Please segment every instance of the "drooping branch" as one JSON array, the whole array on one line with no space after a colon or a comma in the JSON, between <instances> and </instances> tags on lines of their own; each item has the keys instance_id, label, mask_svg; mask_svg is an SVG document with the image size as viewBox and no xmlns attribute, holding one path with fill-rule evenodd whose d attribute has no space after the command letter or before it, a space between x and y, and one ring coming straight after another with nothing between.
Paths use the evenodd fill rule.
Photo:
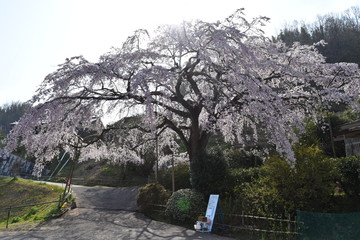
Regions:
<instances>
[{"instance_id":1,"label":"drooping branch","mask_svg":"<svg viewBox=\"0 0 360 240\"><path fill-rule=\"evenodd\" d=\"M260 133L280 153L286 155L290 161L295 161L291 146L296 140L295 127L302 128L304 118L315 114L317 109L323 105L341 102L354 105L354 99L359 97L360 83L359 68L352 64L325 64L324 57L319 54L314 46L302 46L298 44L288 47L282 43L274 43L265 38L260 29L266 18L260 17L248 22L245 18L241 9L226 19L215 23L196 21L177 26L162 26L153 37L143 30L129 37L122 47L102 56L98 63L91 63L81 56L68 59L53 73L48 75L31 102L34 108L22 119L9 136L9 144L14 149L18 142L42 161L52 160L58 153L60 145L70 151L76 144L74 137L79 129L92 129L91 120L93 116L104 117L108 114L115 114L123 119L140 115L141 121L126 127L113 125L91 132L90 137L81 145L85 150L80 159L84 160L92 154L99 160L101 155L121 161L136 159L137 152L153 147L155 137L164 137L160 144L177 145L172 141L176 134L185 145L190 157L200 157L195 155L204 153L209 139L213 133L220 134L226 141L242 144L249 138L246 134L251 133L255 145Z\"/></svg>"}]
</instances>

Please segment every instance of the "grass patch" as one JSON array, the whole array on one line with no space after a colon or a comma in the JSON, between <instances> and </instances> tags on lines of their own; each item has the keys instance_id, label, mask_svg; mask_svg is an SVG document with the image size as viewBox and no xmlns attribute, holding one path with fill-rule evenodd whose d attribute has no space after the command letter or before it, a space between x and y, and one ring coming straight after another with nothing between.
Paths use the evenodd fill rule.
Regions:
<instances>
[{"instance_id":1,"label":"grass patch","mask_svg":"<svg viewBox=\"0 0 360 240\"><path fill-rule=\"evenodd\" d=\"M101 175L106 176L115 176L119 175L120 170L118 169L120 168L112 167L105 167L100 170L101 171Z\"/></svg>"},{"instance_id":2,"label":"grass patch","mask_svg":"<svg viewBox=\"0 0 360 240\"><path fill-rule=\"evenodd\" d=\"M26 180L16 177L12 178L0 178L0 230L4 230L6 227L6 221L8 212L5 208L18 206L58 200L60 195L63 191L63 188L45 183L40 183L30 180ZM26 225L32 227L36 224L40 223L54 212L57 211L58 203L52 203L43 205L14 208L11 210L9 222L9 229L26 229Z\"/></svg>"}]
</instances>

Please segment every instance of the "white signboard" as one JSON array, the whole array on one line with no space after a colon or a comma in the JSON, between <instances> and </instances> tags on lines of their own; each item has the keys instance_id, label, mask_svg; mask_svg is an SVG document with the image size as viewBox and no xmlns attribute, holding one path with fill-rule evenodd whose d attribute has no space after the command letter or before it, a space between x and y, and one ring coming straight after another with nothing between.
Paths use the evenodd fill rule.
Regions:
<instances>
[{"instance_id":1,"label":"white signboard","mask_svg":"<svg viewBox=\"0 0 360 240\"><path fill-rule=\"evenodd\" d=\"M211 220L208 231L211 232L215 216L218 202L219 198L219 195L212 195L214 194L210 195L208 204L206 212L206 217Z\"/></svg>"}]
</instances>

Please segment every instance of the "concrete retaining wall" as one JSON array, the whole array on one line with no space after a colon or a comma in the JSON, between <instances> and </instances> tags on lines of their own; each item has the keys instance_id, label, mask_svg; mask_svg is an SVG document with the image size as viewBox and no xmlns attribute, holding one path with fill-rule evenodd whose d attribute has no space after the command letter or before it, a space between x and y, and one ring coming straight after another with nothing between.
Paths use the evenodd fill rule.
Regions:
<instances>
[{"instance_id":1,"label":"concrete retaining wall","mask_svg":"<svg viewBox=\"0 0 360 240\"><path fill-rule=\"evenodd\" d=\"M34 166L34 164L23 159L15 155L11 154L7 154L4 150L0 149L0 175L5 176L30 176L32 173Z\"/></svg>"}]
</instances>

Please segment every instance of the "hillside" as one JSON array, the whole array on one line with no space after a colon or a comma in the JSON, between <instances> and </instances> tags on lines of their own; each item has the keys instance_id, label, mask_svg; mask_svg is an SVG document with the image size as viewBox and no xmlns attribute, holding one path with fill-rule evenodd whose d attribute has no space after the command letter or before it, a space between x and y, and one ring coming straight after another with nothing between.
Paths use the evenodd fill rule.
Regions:
<instances>
[{"instance_id":1,"label":"hillside","mask_svg":"<svg viewBox=\"0 0 360 240\"><path fill-rule=\"evenodd\" d=\"M6 178L0 177L0 230L4 230L6 226L6 221L8 212L6 208L22 205L33 204L51 201L58 200L61 193L64 190L60 187L43 183L38 183L30 180L26 180L18 178ZM9 229L28 229L40 223L49 215L56 210L58 203L54 203L46 205L34 206L12 209L10 216Z\"/></svg>"},{"instance_id":2,"label":"hillside","mask_svg":"<svg viewBox=\"0 0 360 240\"><path fill-rule=\"evenodd\" d=\"M72 183L81 185L92 186L98 185L114 187L137 186L146 184L148 181L148 176L147 172L151 172L148 169L145 173L144 167L131 164L126 165L115 165L111 164L106 161L99 161L89 160L89 161L78 163L75 166L72 179ZM59 174L57 169L51 179L51 181L60 182L64 183L70 174L73 163L68 163ZM53 164L47 168L51 169L51 173L53 173L57 163L51 163Z\"/></svg>"}]
</instances>

